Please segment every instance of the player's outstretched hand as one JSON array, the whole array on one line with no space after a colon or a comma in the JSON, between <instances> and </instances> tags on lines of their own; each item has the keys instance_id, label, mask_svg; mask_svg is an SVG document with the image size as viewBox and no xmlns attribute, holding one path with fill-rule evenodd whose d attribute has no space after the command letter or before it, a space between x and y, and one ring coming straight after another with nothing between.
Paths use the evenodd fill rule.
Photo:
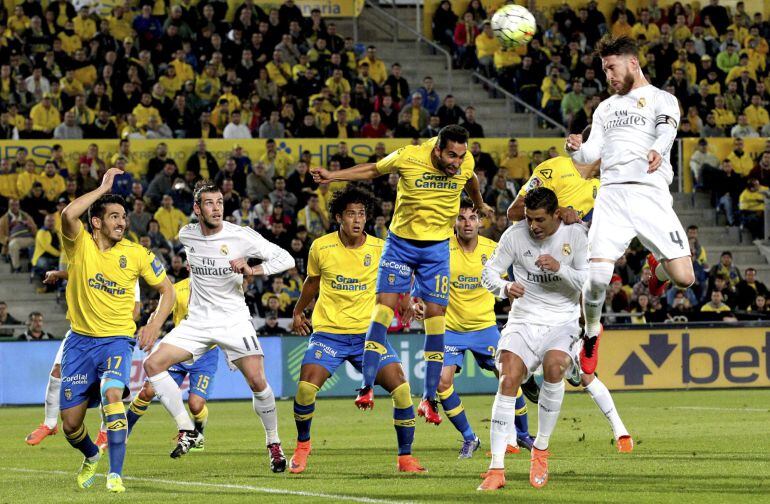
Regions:
<instances>
[{"instance_id":1,"label":"player's outstretched hand","mask_svg":"<svg viewBox=\"0 0 770 504\"><path fill-rule=\"evenodd\" d=\"M572 208L561 208L560 213L561 219L563 223L568 225L577 223L581 221L577 211Z\"/></svg>"},{"instance_id":2,"label":"player's outstretched hand","mask_svg":"<svg viewBox=\"0 0 770 504\"><path fill-rule=\"evenodd\" d=\"M321 184L323 183L327 183L331 182L330 172L326 169L321 167L313 168L310 171L313 178L314 182Z\"/></svg>"},{"instance_id":3,"label":"player's outstretched hand","mask_svg":"<svg viewBox=\"0 0 770 504\"><path fill-rule=\"evenodd\" d=\"M141 349L146 352L150 351L158 338L160 334L161 327L151 322L148 323L148 324L139 329L138 343Z\"/></svg>"},{"instance_id":4,"label":"player's outstretched hand","mask_svg":"<svg viewBox=\"0 0 770 504\"><path fill-rule=\"evenodd\" d=\"M302 336L306 336L312 334L312 327L310 322L305 315L303 311L299 313L293 313L293 325L294 331L298 334Z\"/></svg>"},{"instance_id":5,"label":"player's outstretched hand","mask_svg":"<svg viewBox=\"0 0 770 504\"><path fill-rule=\"evenodd\" d=\"M109 191L111 190L115 176L120 175L124 173L124 171L116 167L112 167L104 174L102 182L100 187L104 190Z\"/></svg>"},{"instance_id":6,"label":"player's outstretched hand","mask_svg":"<svg viewBox=\"0 0 770 504\"><path fill-rule=\"evenodd\" d=\"M574 152L580 149L582 142L582 135L578 134L572 134L567 137L565 145L565 149L569 152Z\"/></svg>"},{"instance_id":7,"label":"player's outstretched hand","mask_svg":"<svg viewBox=\"0 0 770 504\"><path fill-rule=\"evenodd\" d=\"M478 213L482 215L482 216L486 216L488 219L493 220L495 219L495 209L489 205L485 203L483 203L481 207L481 208L476 209Z\"/></svg>"},{"instance_id":8,"label":"player's outstretched hand","mask_svg":"<svg viewBox=\"0 0 770 504\"><path fill-rule=\"evenodd\" d=\"M544 254L539 256L536 260L535 265L544 271L558 272L560 268L560 263L554 258L548 254Z\"/></svg>"},{"instance_id":9,"label":"player's outstretched hand","mask_svg":"<svg viewBox=\"0 0 770 504\"><path fill-rule=\"evenodd\" d=\"M650 174L654 172L661 166L662 161L662 157L657 151L651 150L648 154L648 159L649 165L647 173Z\"/></svg>"},{"instance_id":10,"label":"player's outstretched hand","mask_svg":"<svg viewBox=\"0 0 770 504\"><path fill-rule=\"evenodd\" d=\"M50 270L45 273L45 278L43 279L43 283L49 285L53 285L57 283L61 279L66 278L66 271L54 270Z\"/></svg>"},{"instance_id":11,"label":"player's outstretched hand","mask_svg":"<svg viewBox=\"0 0 770 504\"><path fill-rule=\"evenodd\" d=\"M506 292L508 298L512 300L523 297L525 290L524 286L516 282L510 282L507 287Z\"/></svg>"},{"instance_id":12,"label":"player's outstretched hand","mask_svg":"<svg viewBox=\"0 0 770 504\"><path fill-rule=\"evenodd\" d=\"M247 260L244 258L240 258L229 261L231 267L234 272L245 275L250 275L252 272L252 268L247 264Z\"/></svg>"}]
</instances>

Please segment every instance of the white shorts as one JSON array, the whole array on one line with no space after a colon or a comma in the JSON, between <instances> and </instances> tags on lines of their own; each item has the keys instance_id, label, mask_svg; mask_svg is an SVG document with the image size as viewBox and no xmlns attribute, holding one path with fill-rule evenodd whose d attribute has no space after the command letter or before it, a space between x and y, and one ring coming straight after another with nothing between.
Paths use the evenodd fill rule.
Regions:
<instances>
[{"instance_id":1,"label":"white shorts","mask_svg":"<svg viewBox=\"0 0 770 504\"><path fill-rule=\"evenodd\" d=\"M161 344L156 349L162 345L167 344L184 349L193 355L193 362L197 360L215 345L222 349L230 363L247 356L254 355L264 355L257 337L255 328L249 319L236 321L220 323L215 326L184 320L161 340Z\"/></svg>"},{"instance_id":2,"label":"white shorts","mask_svg":"<svg viewBox=\"0 0 770 504\"><path fill-rule=\"evenodd\" d=\"M510 323L502 330L496 354L496 361L499 371L501 351L508 351L515 354L521 358L528 370L527 379L541 366L545 354L550 350L559 350L565 352L572 358L573 364L577 366L580 347L580 328L577 322L571 324L559 326L551 326L523 323Z\"/></svg>"},{"instance_id":3,"label":"white shorts","mask_svg":"<svg viewBox=\"0 0 770 504\"><path fill-rule=\"evenodd\" d=\"M616 260L623 255L634 237L638 237L642 244L658 259L673 259L690 256L690 251L687 236L672 206L673 198L669 192L645 184L611 184L599 188L593 211L593 215L588 236L590 258L599 258Z\"/></svg>"},{"instance_id":4,"label":"white shorts","mask_svg":"<svg viewBox=\"0 0 770 504\"><path fill-rule=\"evenodd\" d=\"M66 335L65 337L62 341L58 349L56 356L55 355L54 365L61 365L63 356L63 351L66 339Z\"/></svg>"}]
</instances>

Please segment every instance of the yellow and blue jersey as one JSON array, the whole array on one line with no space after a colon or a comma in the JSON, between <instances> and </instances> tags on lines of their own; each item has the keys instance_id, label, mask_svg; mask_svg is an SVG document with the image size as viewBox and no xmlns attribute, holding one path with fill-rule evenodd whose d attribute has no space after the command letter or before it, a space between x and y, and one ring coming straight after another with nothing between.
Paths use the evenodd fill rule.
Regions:
<instances>
[{"instance_id":1,"label":"yellow and blue jersey","mask_svg":"<svg viewBox=\"0 0 770 504\"><path fill-rule=\"evenodd\" d=\"M132 336L137 328L132 316L134 307L136 279L140 276L151 286L159 285L166 277L166 272L161 263L152 252L124 238L107 251L101 252L92 236L81 227L77 236L73 238L62 236L62 244L68 260L69 277L66 292L66 299L69 307L67 316L75 333L93 337Z\"/></svg>"},{"instance_id":2,"label":"yellow and blue jersey","mask_svg":"<svg viewBox=\"0 0 770 504\"><path fill-rule=\"evenodd\" d=\"M449 302L446 312L446 328L451 331L460 332L467 332L476 331L496 325L496 319L494 311L495 296L482 286L481 281L482 270L486 262L492 255L496 247L496 242L483 236L479 236L476 248L471 252L465 252L458 242L456 237L452 237L449 244L450 258Z\"/></svg>"},{"instance_id":3,"label":"yellow and blue jersey","mask_svg":"<svg viewBox=\"0 0 770 504\"><path fill-rule=\"evenodd\" d=\"M190 294L190 279L186 278L175 283L174 288L176 295L175 303L172 310L174 327L178 326L187 316Z\"/></svg>"},{"instance_id":4,"label":"yellow and blue jersey","mask_svg":"<svg viewBox=\"0 0 770 504\"><path fill-rule=\"evenodd\" d=\"M325 332L337 334L362 334L367 331L375 302L375 283L384 243L381 239L368 235L363 245L354 249L348 248L341 242L338 232L332 232L317 239L312 243L309 253L307 272L310 277L320 277L320 292L312 316L312 324L315 332Z\"/></svg>"},{"instance_id":5,"label":"yellow and blue jersey","mask_svg":"<svg viewBox=\"0 0 770 504\"><path fill-rule=\"evenodd\" d=\"M529 180L519 191L519 196L524 197L528 191L538 187L544 187L554 191L559 201L559 206L571 208L577 211L580 218L584 220L590 220L590 216L593 209L600 182L598 178L584 179L575 166L571 158L566 156L560 156L545 161L537 166Z\"/></svg>"},{"instance_id":6,"label":"yellow and blue jersey","mask_svg":"<svg viewBox=\"0 0 770 504\"><path fill-rule=\"evenodd\" d=\"M409 145L401 148L377 162L376 167L379 173L396 173L400 175L393 218L389 228L391 232L401 238L422 241L437 241L446 240L452 236L454 223L458 212L461 194L467 182L474 174L474 160L470 153L466 154L457 174L450 177L432 165L431 154L436 145L437 136L417 146Z\"/></svg>"}]
</instances>

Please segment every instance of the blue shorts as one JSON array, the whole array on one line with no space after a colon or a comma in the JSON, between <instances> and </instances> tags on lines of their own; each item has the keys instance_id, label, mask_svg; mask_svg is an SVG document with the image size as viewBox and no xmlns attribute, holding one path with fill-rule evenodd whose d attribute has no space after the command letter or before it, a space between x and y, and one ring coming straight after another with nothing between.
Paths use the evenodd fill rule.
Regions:
<instances>
[{"instance_id":1,"label":"blue shorts","mask_svg":"<svg viewBox=\"0 0 770 504\"><path fill-rule=\"evenodd\" d=\"M475 331L465 332L457 332L447 329L445 333L444 342L445 346L444 361L444 366L457 366L457 374L461 371L464 360L464 355L466 351L471 351L479 366L483 369L491 371L495 371L495 353L500 337L500 333L496 325L487 328Z\"/></svg>"},{"instance_id":2,"label":"blue shorts","mask_svg":"<svg viewBox=\"0 0 770 504\"><path fill-rule=\"evenodd\" d=\"M365 338L365 334L336 334L320 332L315 332L311 336L301 365L310 364L316 364L322 366L332 375L343 362L348 361L360 372L362 371ZM381 357L380 368L392 363L401 363L391 343L386 340L385 344L386 352Z\"/></svg>"},{"instance_id":3,"label":"blue shorts","mask_svg":"<svg viewBox=\"0 0 770 504\"><path fill-rule=\"evenodd\" d=\"M179 363L172 366L168 371L171 376L180 387L186 375L190 376L190 387L189 392L206 399L213 388L214 379L218 366L219 356L220 352L217 346L204 354L192 364Z\"/></svg>"},{"instance_id":4,"label":"blue shorts","mask_svg":"<svg viewBox=\"0 0 770 504\"><path fill-rule=\"evenodd\" d=\"M64 342L61 370L62 381L60 395L60 409L68 409L88 400L88 407L94 407L101 402L100 382L105 379L116 380L124 384L124 399L129 395L130 376L135 339L127 336L95 337L81 335L70 330Z\"/></svg>"},{"instance_id":5,"label":"blue shorts","mask_svg":"<svg viewBox=\"0 0 770 504\"><path fill-rule=\"evenodd\" d=\"M413 295L442 306L447 306L449 298L449 240L425 242L403 239L389 232L386 238L378 273L376 293L407 293L411 291ZM411 285L412 271L415 277L414 286Z\"/></svg>"}]
</instances>

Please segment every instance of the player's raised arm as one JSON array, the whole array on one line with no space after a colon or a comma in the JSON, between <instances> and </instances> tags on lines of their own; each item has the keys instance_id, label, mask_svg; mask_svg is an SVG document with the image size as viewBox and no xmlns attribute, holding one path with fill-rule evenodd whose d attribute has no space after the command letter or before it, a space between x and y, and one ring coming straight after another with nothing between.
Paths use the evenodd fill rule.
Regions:
<instances>
[{"instance_id":1,"label":"player's raised arm","mask_svg":"<svg viewBox=\"0 0 770 504\"><path fill-rule=\"evenodd\" d=\"M586 164L590 164L595 162L601 158L601 152L604 142L604 132L602 114L603 107L601 105L593 112L592 127L581 134L572 134L567 137L565 145L565 149L568 154L575 161Z\"/></svg>"},{"instance_id":2,"label":"player's raised arm","mask_svg":"<svg viewBox=\"0 0 770 504\"><path fill-rule=\"evenodd\" d=\"M141 349L148 352L152 347L160 334L162 327L170 314L175 304L176 296L173 286L167 276L159 283L151 286L154 290L158 291L160 295L157 308L150 316L146 325L139 330L139 344Z\"/></svg>"},{"instance_id":3,"label":"player's raised arm","mask_svg":"<svg viewBox=\"0 0 770 504\"><path fill-rule=\"evenodd\" d=\"M648 160L649 164L648 173L652 173L657 170L660 166L664 157L668 156L670 150L676 137L680 116L680 111L678 101L676 97L667 92L660 92L656 101L655 118L655 125L656 139L652 146L648 155Z\"/></svg>"},{"instance_id":4,"label":"player's raised arm","mask_svg":"<svg viewBox=\"0 0 770 504\"><path fill-rule=\"evenodd\" d=\"M383 174L378 171L376 163L362 163L347 169L335 171L330 171L324 168L314 168L310 170L314 180L317 183L329 183L335 181L350 181L371 180Z\"/></svg>"},{"instance_id":5,"label":"player's raised arm","mask_svg":"<svg viewBox=\"0 0 770 504\"><path fill-rule=\"evenodd\" d=\"M99 187L77 198L64 208L61 215L62 225L62 233L65 238L74 239L79 233L82 225L80 221L80 217L87 212L91 205L95 202L102 196L110 192L113 184L114 176L124 173L122 170L113 167L106 172Z\"/></svg>"},{"instance_id":6,"label":"player's raised arm","mask_svg":"<svg viewBox=\"0 0 770 504\"><path fill-rule=\"evenodd\" d=\"M265 275L272 275L281 273L295 266L294 258L287 251L267 240L255 231L249 228L242 228L246 234L246 239L249 243L248 254L248 258L257 258L263 260L262 264L252 267L246 265L246 258L241 258L229 262L236 272L246 275L260 276Z\"/></svg>"}]
</instances>

